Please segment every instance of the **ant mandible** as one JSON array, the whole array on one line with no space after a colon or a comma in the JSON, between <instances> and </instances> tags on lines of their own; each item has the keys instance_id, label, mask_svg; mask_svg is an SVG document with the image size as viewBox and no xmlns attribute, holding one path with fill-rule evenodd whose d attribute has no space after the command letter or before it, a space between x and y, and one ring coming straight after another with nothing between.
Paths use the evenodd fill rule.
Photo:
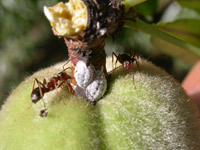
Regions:
<instances>
[{"instance_id":1,"label":"ant mandible","mask_svg":"<svg viewBox=\"0 0 200 150\"><path fill-rule=\"evenodd\" d=\"M133 84L136 89L134 81L134 73L135 73L133 68L133 64L135 61L138 70L139 72L139 65L138 60L139 56L136 54L134 52L131 46L130 47L130 52L129 56L128 54L118 54L118 55L113 52L112 53L112 63L113 65L114 55L116 58L115 65L115 69L113 70L117 69L118 67L116 68L116 65L118 61L122 64L123 68L127 70L132 71L133 75Z\"/></svg>"},{"instance_id":2,"label":"ant mandible","mask_svg":"<svg viewBox=\"0 0 200 150\"><path fill-rule=\"evenodd\" d=\"M43 83L41 83L36 77L34 80L31 96L31 100L33 103L37 103L42 97L43 99L44 94L60 87L65 83L66 83L68 88L71 93L74 93L74 91L70 84L69 84L67 80L72 78L71 77L71 76L66 73L65 70L70 68L67 68L65 69L56 76L51 78L48 83L45 78L44 80L43 78ZM43 117L47 115L46 108L43 110L41 110L40 115L41 116ZM35 87L35 82L36 82L38 86L37 88L33 88ZM61 83L59 83L57 82L61 81Z\"/></svg>"}]
</instances>

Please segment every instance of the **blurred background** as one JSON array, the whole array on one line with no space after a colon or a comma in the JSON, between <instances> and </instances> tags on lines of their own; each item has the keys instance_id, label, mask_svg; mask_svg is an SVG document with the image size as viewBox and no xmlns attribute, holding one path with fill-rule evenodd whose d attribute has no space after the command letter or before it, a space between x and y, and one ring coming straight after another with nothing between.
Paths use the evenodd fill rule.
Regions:
<instances>
[{"instance_id":1,"label":"blurred background","mask_svg":"<svg viewBox=\"0 0 200 150\"><path fill-rule=\"evenodd\" d=\"M68 59L68 52L63 39L59 39L53 35L50 25L43 13L43 5L50 6L57 4L58 0L0 0L0 106L12 90L23 80L38 70ZM171 47L167 43L163 43L157 39L145 33L128 29L123 29L123 31L116 36L114 41L109 37L106 41L106 51L108 56L113 52L122 53L126 52L129 53L129 46L131 45L135 51L142 57L151 61L165 70L180 82L182 81L189 70L192 66L199 58L200 56L188 55L187 59L183 58L180 56L175 55L177 47ZM148 0L145 2L140 4L135 7L138 13L140 19L148 23L155 24L161 29L171 33L197 47L200 47L200 17L199 12L200 8L196 9L192 7L184 7L184 4L180 5L172 0ZM174 50L170 53L166 51L167 47ZM172 29L180 27L184 32ZM187 24L186 22L191 22Z\"/></svg>"}]
</instances>

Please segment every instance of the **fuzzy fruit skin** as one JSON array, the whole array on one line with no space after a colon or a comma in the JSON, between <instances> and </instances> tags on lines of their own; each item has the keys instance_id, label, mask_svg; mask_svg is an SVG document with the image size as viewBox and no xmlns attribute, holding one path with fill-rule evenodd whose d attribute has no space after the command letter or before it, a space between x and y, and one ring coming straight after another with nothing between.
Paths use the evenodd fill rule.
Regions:
<instances>
[{"instance_id":1,"label":"fuzzy fruit skin","mask_svg":"<svg viewBox=\"0 0 200 150\"><path fill-rule=\"evenodd\" d=\"M39 71L19 85L11 94L2 108L0 115L0 150L25 150L29 149L46 150L61 150L65 149L72 150L99 150L104 149L108 150L135 149L164 149L175 149L196 150L200 148L200 127L199 114L196 107L188 98L178 83L163 71L146 61L139 61L140 65L140 76L137 72L135 75L135 81L136 89L134 89L132 82L132 73L120 69L115 71L112 76L106 96L99 101L95 106L85 100L70 94L67 90L53 91L45 94L44 101L47 101L49 115L45 118L39 117L39 112L42 107L42 102L38 102L37 105L31 105L30 97L33 80L36 76L40 80L46 77L51 77L62 69L63 62L52 67ZM111 64L111 59L106 61Z\"/></svg>"}]
</instances>

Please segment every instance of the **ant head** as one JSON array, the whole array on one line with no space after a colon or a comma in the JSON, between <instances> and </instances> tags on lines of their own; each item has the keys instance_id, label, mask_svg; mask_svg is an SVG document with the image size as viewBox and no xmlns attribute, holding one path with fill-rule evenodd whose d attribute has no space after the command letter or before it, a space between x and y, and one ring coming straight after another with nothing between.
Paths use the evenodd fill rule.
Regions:
<instances>
[{"instance_id":1,"label":"ant head","mask_svg":"<svg viewBox=\"0 0 200 150\"><path fill-rule=\"evenodd\" d=\"M71 78L71 76L66 73L62 71L63 72L61 72L56 76L58 77L62 80L72 79Z\"/></svg>"},{"instance_id":2,"label":"ant head","mask_svg":"<svg viewBox=\"0 0 200 150\"><path fill-rule=\"evenodd\" d=\"M124 61L123 66L126 70L130 70L131 69L133 64L132 61Z\"/></svg>"},{"instance_id":3,"label":"ant head","mask_svg":"<svg viewBox=\"0 0 200 150\"><path fill-rule=\"evenodd\" d=\"M59 72L61 73L58 73L57 77L62 78L64 74L64 72Z\"/></svg>"},{"instance_id":4,"label":"ant head","mask_svg":"<svg viewBox=\"0 0 200 150\"><path fill-rule=\"evenodd\" d=\"M33 103L37 103L41 98L41 96L40 92L39 87L38 87L34 89L31 94L31 100Z\"/></svg>"}]
</instances>

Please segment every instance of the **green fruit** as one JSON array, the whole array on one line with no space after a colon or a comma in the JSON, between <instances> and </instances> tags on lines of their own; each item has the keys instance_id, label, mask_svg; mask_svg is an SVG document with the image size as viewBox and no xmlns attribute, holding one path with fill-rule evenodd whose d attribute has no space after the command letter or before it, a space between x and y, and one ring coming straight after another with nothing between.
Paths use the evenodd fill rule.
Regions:
<instances>
[{"instance_id":1,"label":"green fruit","mask_svg":"<svg viewBox=\"0 0 200 150\"><path fill-rule=\"evenodd\" d=\"M2 108L0 115L0 150L27 150L31 149L36 150L92 150L96 149L117 150L134 149L138 150L143 149L150 149L154 150L161 149L175 149L196 150L200 149L200 127L199 114L195 105L188 98L178 83L162 70L147 62L141 59L140 64L140 74L136 70L135 79L136 90L133 85L133 78L132 73L123 69L118 69L113 72L111 80L106 95L95 105L82 99L70 94L66 88L53 91L45 94L44 99L48 108L48 116L45 118L40 118L39 113L43 106L42 100L36 104L31 104L30 97L33 81L36 76L41 82L44 77L52 77L62 70L63 62L52 67L39 71L19 85L11 94ZM112 63L108 59L107 62Z\"/></svg>"}]
</instances>

